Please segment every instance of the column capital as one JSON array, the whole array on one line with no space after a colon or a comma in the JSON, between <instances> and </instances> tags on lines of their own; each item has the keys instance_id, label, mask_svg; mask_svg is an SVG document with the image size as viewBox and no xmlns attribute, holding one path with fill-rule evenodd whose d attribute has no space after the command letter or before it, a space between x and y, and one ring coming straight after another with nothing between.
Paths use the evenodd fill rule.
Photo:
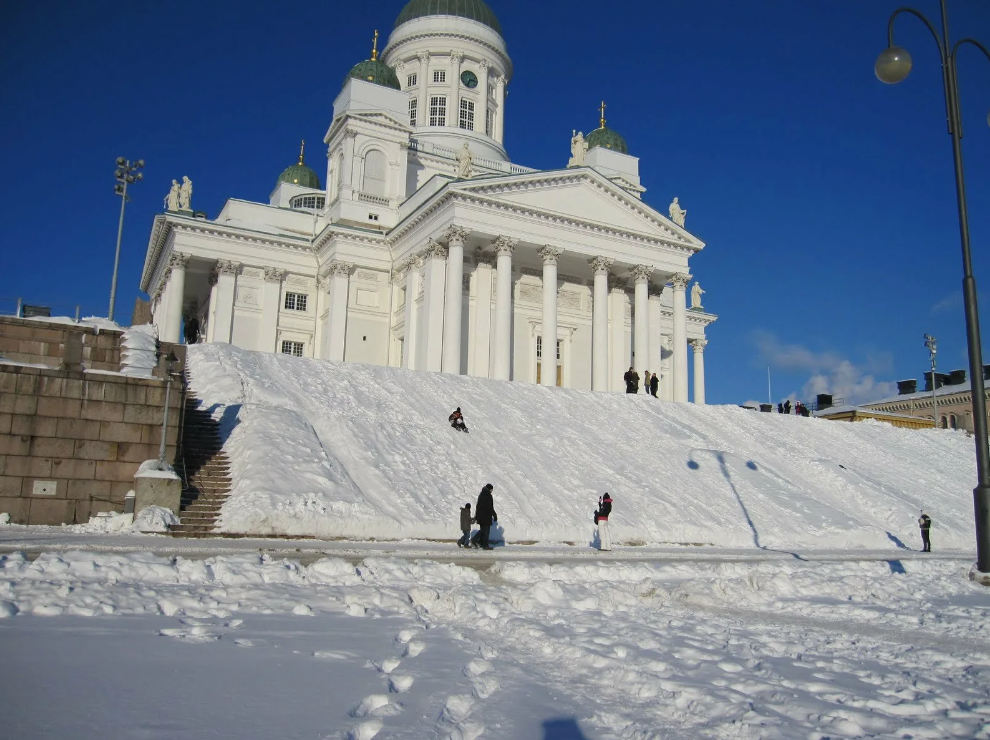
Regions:
<instances>
[{"instance_id":1,"label":"column capital","mask_svg":"<svg viewBox=\"0 0 990 740\"><path fill-rule=\"evenodd\" d=\"M644 283L648 281L653 271L652 267L648 265L637 265L632 268L631 273L635 283Z\"/></svg>"},{"instance_id":2,"label":"column capital","mask_svg":"<svg viewBox=\"0 0 990 740\"><path fill-rule=\"evenodd\" d=\"M560 256L563 254L564 250L550 245L545 245L539 252L544 265L557 265Z\"/></svg>"},{"instance_id":3,"label":"column capital","mask_svg":"<svg viewBox=\"0 0 990 740\"><path fill-rule=\"evenodd\" d=\"M518 240L500 234L494 241L493 246L496 252L499 256L506 255L511 256Z\"/></svg>"},{"instance_id":4,"label":"column capital","mask_svg":"<svg viewBox=\"0 0 990 740\"><path fill-rule=\"evenodd\" d=\"M487 60L482 60L478 63L478 67L484 72L488 73L487 72L491 65ZM487 95L487 91L486 92Z\"/></svg>"},{"instance_id":5,"label":"column capital","mask_svg":"<svg viewBox=\"0 0 990 740\"><path fill-rule=\"evenodd\" d=\"M342 261L334 260L328 264L327 271L327 276L334 277L342 276L347 277L353 268L353 264Z\"/></svg>"},{"instance_id":6,"label":"column capital","mask_svg":"<svg viewBox=\"0 0 990 740\"><path fill-rule=\"evenodd\" d=\"M431 55L429 51L422 51L418 53L418 58L420 62L425 63L429 62ZM420 84L425 84L426 82L425 80L420 82Z\"/></svg>"},{"instance_id":7,"label":"column capital","mask_svg":"<svg viewBox=\"0 0 990 740\"><path fill-rule=\"evenodd\" d=\"M462 52L454 51L452 50L449 55L449 60L452 65L458 65L462 61L464 56Z\"/></svg>"},{"instance_id":8,"label":"column capital","mask_svg":"<svg viewBox=\"0 0 990 740\"><path fill-rule=\"evenodd\" d=\"M278 268L266 267L264 270L264 281L272 283L280 283L284 278L286 274L286 270Z\"/></svg>"},{"instance_id":9,"label":"column capital","mask_svg":"<svg viewBox=\"0 0 990 740\"><path fill-rule=\"evenodd\" d=\"M480 247L475 250L476 263L479 267L483 265L490 267L495 267L495 255L489 252L485 252Z\"/></svg>"},{"instance_id":10,"label":"column capital","mask_svg":"<svg viewBox=\"0 0 990 740\"><path fill-rule=\"evenodd\" d=\"M405 62L403 61L399 61L394 65L394 69L397 73L401 73L405 66Z\"/></svg>"},{"instance_id":11,"label":"column capital","mask_svg":"<svg viewBox=\"0 0 990 740\"><path fill-rule=\"evenodd\" d=\"M607 274L614 262L612 259L600 256L588 259L588 263L595 274Z\"/></svg>"},{"instance_id":12,"label":"column capital","mask_svg":"<svg viewBox=\"0 0 990 740\"><path fill-rule=\"evenodd\" d=\"M237 275L241 267L240 263L228 260L217 260L216 270L219 275Z\"/></svg>"},{"instance_id":13,"label":"column capital","mask_svg":"<svg viewBox=\"0 0 990 740\"><path fill-rule=\"evenodd\" d=\"M662 295L665 286L662 284L654 283L650 283L648 287L648 293L650 297L658 297Z\"/></svg>"},{"instance_id":14,"label":"column capital","mask_svg":"<svg viewBox=\"0 0 990 740\"><path fill-rule=\"evenodd\" d=\"M678 273L671 275L670 280L671 283L676 290L685 290L687 285L693 276L686 273Z\"/></svg>"},{"instance_id":15,"label":"column capital","mask_svg":"<svg viewBox=\"0 0 990 740\"><path fill-rule=\"evenodd\" d=\"M673 339L672 335L666 334L662 334L660 337L660 344L663 349L668 351L672 351L673 345Z\"/></svg>"},{"instance_id":16,"label":"column capital","mask_svg":"<svg viewBox=\"0 0 990 740\"><path fill-rule=\"evenodd\" d=\"M608 287L610 292L620 292L625 293L627 288L627 281L614 275L608 275Z\"/></svg>"},{"instance_id":17,"label":"column capital","mask_svg":"<svg viewBox=\"0 0 990 740\"><path fill-rule=\"evenodd\" d=\"M698 354L702 353L708 342L708 340L704 338L697 338L689 340L689 341L695 353Z\"/></svg>"},{"instance_id":18,"label":"column capital","mask_svg":"<svg viewBox=\"0 0 990 740\"><path fill-rule=\"evenodd\" d=\"M179 252L172 252L169 259L169 267L181 269L185 269L190 257L188 254Z\"/></svg>"},{"instance_id":19,"label":"column capital","mask_svg":"<svg viewBox=\"0 0 990 740\"><path fill-rule=\"evenodd\" d=\"M209 273L208 278L208 282L211 287L216 285L218 281L219 274L216 268Z\"/></svg>"},{"instance_id":20,"label":"column capital","mask_svg":"<svg viewBox=\"0 0 990 740\"><path fill-rule=\"evenodd\" d=\"M434 239L430 239L422 253L423 256L427 259L446 259L448 249Z\"/></svg>"},{"instance_id":21,"label":"column capital","mask_svg":"<svg viewBox=\"0 0 990 740\"><path fill-rule=\"evenodd\" d=\"M443 233L443 237L447 239L448 243L448 246L463 246L464 241L470 233L469 229L456 225L451 224Z\"/></svg>"}]
</instances>

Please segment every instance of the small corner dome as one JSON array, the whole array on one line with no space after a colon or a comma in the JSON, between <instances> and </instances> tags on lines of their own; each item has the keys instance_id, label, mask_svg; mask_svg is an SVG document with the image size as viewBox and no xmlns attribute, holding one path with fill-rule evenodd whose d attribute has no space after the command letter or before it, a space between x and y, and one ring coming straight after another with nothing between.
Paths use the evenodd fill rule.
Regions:
<instances>
[{"instance_id":1,"label":"small corner dome","mask_svg":"<svg viewBox=\"0 0 990 740\"><path fill-rule=\"evenodd\" d=\"M401 89L398 77L393 69L379 59L370 59L358 63L351 69L344 81L345 85L350 77L397 90Z\"/></svg>"},{"instance_id":2,"label":"small corner dome","mask_svg":"<svg viewBox=\"0 0 990 740\"><path fill-rule=\"evenodd\" d=\"M282 183L287 183L297 185L306 188L320 190L321 186L319 178L315 171L304 164L304 142L299 155L298 162L286 168L280 175L276 183L276 187Z\"/></svg>"},{"instance_id":3,"label":"small corner dome","mask_svg":"<svg viewBox=\"0 0 990 740\"><path fill-rule=\"evenodd\" d=\"M625 139L617 132L605 126L599 128L594 130L587 135L586 140L589 150L597 147L601 147L613 150L624 154L628 154L628 148Z\"/></svg>"},{"instance_id":4,"label":"small corner dome","mask_svg":"<svg viewBox=\"0 0 990 740\"><path fill-rule=\"evenodd\" d=\"M465 18L479 22L489 27L501 36L502 30L499 22L494 13L483 0L410 0L401 11L395 22L395 28L406 22L417 18L431 16L453 16Z\"/></svg>"}]
</instances>

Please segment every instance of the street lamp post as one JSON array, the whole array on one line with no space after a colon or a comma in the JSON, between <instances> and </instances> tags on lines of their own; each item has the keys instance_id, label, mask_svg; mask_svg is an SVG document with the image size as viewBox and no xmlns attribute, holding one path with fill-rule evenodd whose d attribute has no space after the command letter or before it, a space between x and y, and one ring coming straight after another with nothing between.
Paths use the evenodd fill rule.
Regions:
<instances>
[{"instance_id":1,"label":"street lamp post","mask_svg":"<svg viewBox=\"0 0 990 740\"><path fill-rule=\"evenodd\" d=\"M950 46L946 0L940 0L942 33L941 37L931 22L917 10L905 7L895 11L888 20L888 47L878 56L875 66L876 77L883 83L895 84L906 78L912 67L911 57L905 49L893 44L893 24L898 14L907 13L920 19L931 33L938 47L941 61L948 130L952 143L964 275L963 288L971 385L978 482L974 494L977 553L976 573L971 573L972 578L990 586L990 451L988 447L986 411L976 283L973 276L961 148L962 129L956 69L956 59L959 48L967 44L976 47L990 60L990 50L972 38L960 39Z\"/></svg>"},{"instance_id":2,"label":"street lamp post","mask_svg":"<svg viewBox=\"0 0 990 740\"><path fill-rule=\"evenodd\" d=\"M119 261L125 206L128 200L127 191L127 186L143 179L143 173L136 171L144 167L144 160L138 160L133 163L119 156L116 160L116 167L115 176L118 182L114 189L114 193L122 197L111 289L108 315L108 319L112 321L114 316Z\"/></svg>"},{"instance_id":3,"label":"street lamp post","mask_svg":"<svg viewBox=\"0 0 990 740\"><path fill-rule=\"evenodd\" d=\"M937 340L929 334L925 334L925 345L928 349L930 354L931 376L934 427L939 429L937 400L936 393L936 381L935 377L936 369Z\"/></svg>"}]
</instances>

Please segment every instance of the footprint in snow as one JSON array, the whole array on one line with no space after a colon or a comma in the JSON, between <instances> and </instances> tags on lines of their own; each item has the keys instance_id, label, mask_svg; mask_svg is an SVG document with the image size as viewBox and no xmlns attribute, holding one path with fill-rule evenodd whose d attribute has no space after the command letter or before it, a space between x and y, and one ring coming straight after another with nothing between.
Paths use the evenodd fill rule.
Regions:
<instances>
[{"instance_id":1,"label":"footprint in snow","mask_svg":"<svg viewBox=\"0 0 990 740\"><path fill-rule=\"evenodd\" d=\"M425 648L425 644L417 641L412 641L407 644L406 649L404 653L404 657L417 657Z\"/></svg>"},{"instance_id":2,"label":"footprint in snow","mask_svg":"<svg viewBox=\"0 0 990 740\"><path fill-rule=\"evenodd\" d=\"M193 642L205 642L219 639L221 635L211 632L208 627L202 626L195 626L189 629L177 628L168 628L160 630L159 635L179 639L184 639Z\"/></svg>"},{"instance_id":3,"label":"footprint in snow","mask_svg":"<svg viewBox=\"0 0 990 740\"><path fill-rule=\"evenodd\" d=\"M389 658L381 661L375 661L370 664L380 672L386 674L391 674L401 663L400 659L393 658Z\"/></svg>"},{"instance_id":4,"label":"footprint in snow","mask_svg":"<svg viewBox=\"0 0 990 740\"><path fill-rule=\"evenodd\" d=\"M446 700L442 714L443 719L458 724L467 719L474 708L475 704L475 700L469 695L452 695Z\"/></svg>"},{"instance_id":5,"label":"footprint in snow","mask_svg":"<svg viewBox=\"0 0 990 740\"><path fill-rule=\"evenodd\" d=\"M479 676L487 672L491 667L491 663L485 660L479 659L474 659L467 664L464 669L464 674L469 677L474 677Z\"/></svg>"},{"instance_id":6,"label":"footprint in snow","mask_svg":"<svg viewBox=\"0 0 990 740\"><path fill-rule=\"evenodd\" d=\"M415 679L411 676L403 675L402 676L394 675L389 678L389 690L393 693L404 693L410 689Z\"/></svg>"},{"instance_id":7,"label":"footprint in snow","mask_svg":"<svg viewBox=\"0 0 990 740\"><path fill-rule=\"evenodd\" d=\"M500 688L500 682L493 676L482 676L477 678L473 679L473 684L475 693L478 698L483 700L488 698L496 691Z\"/></svg>"},{"instance_id":8,"label":"footprint in snow","mask_svg":"<svg viewBox=\"0 0 990 740\"><path fill-rule=\"evenodd\" d=\"M348 740L372 740L379 732L382 728L384 722L376 719L363 722L358 725L349 732L347 736Z\"/></svg>"},{"instance_id":9,"label":"footprint in snow","mask_svg":"<svg viewBox=\"0 0 990 740\"><path fill-rule=\"evenodd\" d=\"M358 706L352 709L350 713L352 717L360 718L369 717L382 717L393 716L401 712L401 706L393 703L387 695L377 694L373 694L364 698Z\"/></svg>"},{"instance_id":10,"label":"footprint in snow","mask_svg":"<svg viewBox=\"0 0 990 740\"><path fill-rule=\"evenodd\" d=\"M240 647L254 647L256 644L254 640L248 639L239 638L234 640L234 644Z\"/></svg>"},{"instance_id":11,"label":"footprint in snow","mask_svg":"<svg viewBox=\"0 0 990 740\"><path fill-rule=\"evenodd\" d=\"M408 643L414 637L418 634L418 630L405 629L399 632L396 637L395 640L397 643L404 644Z\"/></svg>"}]
</instances>

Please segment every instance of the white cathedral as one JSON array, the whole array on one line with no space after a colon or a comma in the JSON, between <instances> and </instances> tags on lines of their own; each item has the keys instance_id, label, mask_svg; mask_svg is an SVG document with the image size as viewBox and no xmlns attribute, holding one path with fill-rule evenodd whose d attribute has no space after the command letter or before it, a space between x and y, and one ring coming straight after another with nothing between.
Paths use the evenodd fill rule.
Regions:
<instances>
[{"instance_id":1,"label":"white cathedral","mask_svg":"<svg viewBox=\"0 0 990 740\"><path fill-rule=\"evenodd\" d=\"M179 343L191 327L200 341L229 343L248 349L603 391L624 391L623 373L630 367L660 373L660 398L688 401L688 345L693 350L693 401L704 404L705 328L718 318L702 309L697 283L688 309L689 259L705 245L684 229L684 213L674 201L668 218L642 201L638 159L628 154L624 138L605 125L604 105L598 130L571 139L571 158L558 169L536 170L511 162L503 144L506 86L514 73L498 19L483 0L411 0L401 11L380 56L376 48L347 75L326 134L327 164L325 187L301 155L279 178L267 204L230 198L214 221L191 209L191 182L176 185L152 228L140 288L151 296L152 319L162 339Z\"/></svg>"}]
</instances>

